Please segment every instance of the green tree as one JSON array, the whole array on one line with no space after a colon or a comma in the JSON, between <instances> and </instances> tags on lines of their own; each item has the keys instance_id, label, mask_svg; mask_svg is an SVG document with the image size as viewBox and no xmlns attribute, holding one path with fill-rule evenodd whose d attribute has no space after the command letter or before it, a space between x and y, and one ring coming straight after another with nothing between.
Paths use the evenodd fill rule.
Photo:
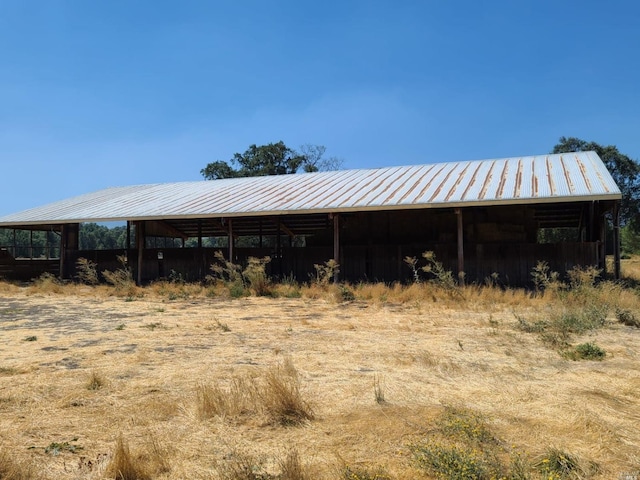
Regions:
<instances>
[{"instance_id":1,"label":"green tree","mask_svg":"<svg viewBox=\"0 0 640 480\"><path fill-rule=\"evenodd\" d=\"M306 145L301 148L301 153L286 146L283 142L279 142L260 146L252 145L243 153L235 153L232 159L228 162L219 160L210 163L200 172L206 180L243 177L291 174L296 173L301 169L306 172L313 172L321 170L334 170L340 167L341 161L333 157L328 159L323 158L326 148L322 146Z\"/></svg>"},{"instance_id":2,"label":"green tree","mask_svg":"<svg viewBox=\"0 0 640 480\"><path fill-rule=\"evenodd\" d=\"M615 145L604 146L594 142L588 142L575 137L560 137L559 142L554 148L552 153L562 153L588 151L595 151L602 160L622 192L622 198L620 208L621 225L629 227L635 234L640 233L640 164L626 155L621 153Z\"/></svg>"}]
</instances>

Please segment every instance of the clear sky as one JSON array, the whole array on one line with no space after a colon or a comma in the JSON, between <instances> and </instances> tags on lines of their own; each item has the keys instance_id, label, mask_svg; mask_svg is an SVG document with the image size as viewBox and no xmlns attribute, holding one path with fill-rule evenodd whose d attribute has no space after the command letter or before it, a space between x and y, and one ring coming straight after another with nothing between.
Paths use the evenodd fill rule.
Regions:
<instances>
[{"instance_id":1,"label":"clear sky","mask_svg":"<svg viewBox=\"0 0 640 480\"><path fill-rule=\"evenodd\" d=\"M106 187L165 182L202 180L200 169L213 160L227 160L250 145L282 141L294 149L304 144L325 145L327 156L341 157L345 169L520 156L550 152L561 135L613 145L636 160L640 158L640 2L633 0L467 0L361 1L247 0L0 0L0 216Z\"/></svg>"}]
</instances>

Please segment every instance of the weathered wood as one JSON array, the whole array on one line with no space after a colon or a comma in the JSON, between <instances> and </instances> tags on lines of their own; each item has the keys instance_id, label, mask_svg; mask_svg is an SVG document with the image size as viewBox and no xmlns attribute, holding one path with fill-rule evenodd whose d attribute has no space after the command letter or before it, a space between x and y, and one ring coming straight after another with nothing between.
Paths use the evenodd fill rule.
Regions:
<instances>
[{"instance_id":1,"label":"weathered wood","mask_svg":"<svg viewBox=\"0 0 640 480\"><path fill-rule=\"evenodd\" d=\"M233 221L230 217L228 220L228 251L229 261L232 262L234 261L234 246L233 225Z\"/></svg>"},{"instance_id":2,"label":"weathered wood","mask_svg":"<svg viewBox=\"0 0 640 480\"><path fill-rule=\"evenodd\" d=\"M333 214L333 258L336 264L340 265L340 233L339 231L340 227L339 214ZM339 269L336 268L334 271L334 277L333 279L334 283L338 283L339 279Z\"/></svg>"},{"instance_id":3,"label":"weathered wood","mask_svg":"<svg viewBox=\"0 0 640 480\"><path fill-rule=\"evenodd\" d=\"M460 208L456 208L455 212L457 219L457 259L458 279L460 284L464 284L465 267L464 262L464 248L463 227L463 223L462 212Z\"/></svg>"},{"instance_id":4,"label":"weathered wood","mask_svg":"<svg viewBox=\"0 0 640 480\"><path fill-rule=\"evenodd\" d=\"M136 221L135 224L136 237L137 259L137 284L141 286L143 279L144 255L146 234L145 233L145 221Z\"/></svg>"},{"instance_id":5,"label":"weathered wood","mask_svg":"<svg viewBox=\"0 0 640 480\"><path fill-rule=\"evenodd\" d=\"M614 253L614 275L615 279L620 279L621 273L621 267L620 262L621 258L620 247L620 203L616 202L614 205L613 214L613 231Z\"/></svg>"}]
</instances>

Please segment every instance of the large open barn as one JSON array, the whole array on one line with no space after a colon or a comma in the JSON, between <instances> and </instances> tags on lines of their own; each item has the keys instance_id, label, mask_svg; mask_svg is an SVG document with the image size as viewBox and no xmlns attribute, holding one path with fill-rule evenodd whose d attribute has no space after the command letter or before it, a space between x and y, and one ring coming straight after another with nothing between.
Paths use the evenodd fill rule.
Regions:
<instances>
[{"instance_id":1,"label":"large open barn","mask_svg":"<svg viewBox=\"0 0 640 480\"><path fill-rule=\"evenodd\" d=\"M146 283L172 274L189 281L202 280L209 272L216 251L222 251L226 258L241 265L249 256L272 258L268 266L270 276L307 281L317 265L334 258L340 266L340 279L350 281L405 281L413 276L403 259L431 250L444 265L466 281L483 281L492 274L508 285L525 285L535 264L545 260L552 269L561 273L577 265L605 267L606 252L614 253L614 274L619 275L619 234L618 205L622 195L600 158L593 152L576 153L367 169L108 188L0 218L0 228L29 232L30 238L45 231L46 246L39 249L13 241L0 246L0 277L26 280L48 272L69 280L75 276L77 259L84 258L97 262L99 271L118 268L118 257L125 258L138 283ZM126 225L126 239L120 248L105 250L80 250L80 223L119 222ZM608 217L614 228L610 240L607 232Z\"/></svg>"}]
</instances>

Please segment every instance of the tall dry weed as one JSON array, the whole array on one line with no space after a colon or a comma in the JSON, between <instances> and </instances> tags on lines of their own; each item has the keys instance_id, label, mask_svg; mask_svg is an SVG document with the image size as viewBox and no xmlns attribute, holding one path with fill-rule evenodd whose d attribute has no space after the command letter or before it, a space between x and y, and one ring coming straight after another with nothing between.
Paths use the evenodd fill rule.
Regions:
<instances>
[{"instance_id":1,"label":"tall dry weed","mask_svg":"<svg viewBox=\"0 0 640 480\"><path fill-rule=\"evenodd\" d=\"M32 465L25 462L17 460L14 455L10 453L7 449L0 447L0 480L38 480L40 477L36 475L35 470Z\"/></svg>"},{"instance_id":2,"label":"tall dry weed","mask_svg":"<svg viewBox=\"0 0 640 480\"><path fill-rule=\"evenodd\" d=\"M201 384L196 388L197 410L198 418L205 419L216 417L235 417L249 413L254 413L259 409L258 404L258 392L259 388L254 378L247 376L237 376L231 379L230 383L226 388L219 385Z\"/></svg>"},{"instance_id":3,"label":"tall dry weed","mask_svg":"<svg viewBox=\"0 0 640 480\"><path fill-rule=\"evenodd\" d=\"M273 423L285 426L293 426L315 418L313 410L309 402L303 396L300 389L300 379L297 371L290 361L286 361L282 364L274 366L266 372L263 388L260 393L264 408L269 418Z\"/></svg>"},{"instance_id":4,"label":"tall dry weed","mask_svg":"<svg viewBox=\"0 0 640 480\"><path fill-rule=\"evenodd\" d=\"M152 477L146 469L145 465L139 460L133 457L127 444L121 435L119 435L112 457L105 470L105 475L109 478L115 480L150 480Z\"/></svg>"}]
</instances>

